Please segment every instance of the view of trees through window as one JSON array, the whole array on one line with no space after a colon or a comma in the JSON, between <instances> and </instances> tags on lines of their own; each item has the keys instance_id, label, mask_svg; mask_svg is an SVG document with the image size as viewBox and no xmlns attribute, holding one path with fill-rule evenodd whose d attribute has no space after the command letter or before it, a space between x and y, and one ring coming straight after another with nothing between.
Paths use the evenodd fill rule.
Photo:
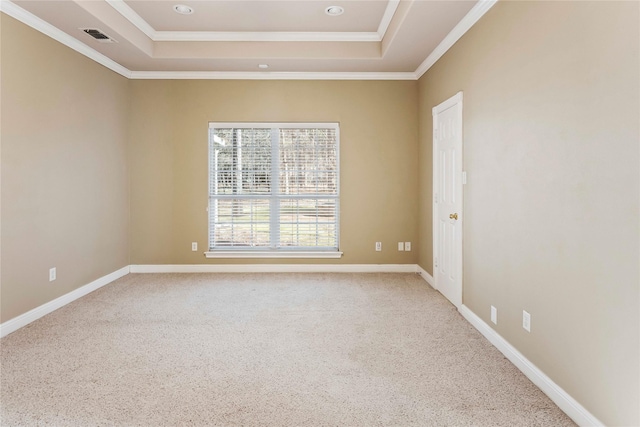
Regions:
<instances>
[{"instance_id":1,"label":"view of trees through window","mask_svg":"<svg viewBox=\"0 0 640 427\"><path fill-rule=\"evenodd\" d=\"M209 140L210 170L209 246L211 250L235 248L269 248L338 249L338 147L337 126L325 127L269 127L211 127Z\"/></svg>"}]
</instances>

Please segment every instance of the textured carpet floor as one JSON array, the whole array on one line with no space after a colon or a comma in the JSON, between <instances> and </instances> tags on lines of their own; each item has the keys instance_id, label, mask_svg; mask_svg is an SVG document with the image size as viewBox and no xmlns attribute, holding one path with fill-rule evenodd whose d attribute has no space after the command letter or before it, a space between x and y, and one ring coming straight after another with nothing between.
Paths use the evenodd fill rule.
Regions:
<instances>
[{"instance_id":1,"label":"textured carpet floor","mask_svg":"<svg viewBox=\"0 0 640 427\"><path fill-rule=\"evenodd\" d=\"M456 309L416 275L410 274L131 274L1 339L0 423L3 427L41 425L76 426L112 425L171 426L542 426L574 425L554 404L457 313Z\"/></svg>"}]
</instances>

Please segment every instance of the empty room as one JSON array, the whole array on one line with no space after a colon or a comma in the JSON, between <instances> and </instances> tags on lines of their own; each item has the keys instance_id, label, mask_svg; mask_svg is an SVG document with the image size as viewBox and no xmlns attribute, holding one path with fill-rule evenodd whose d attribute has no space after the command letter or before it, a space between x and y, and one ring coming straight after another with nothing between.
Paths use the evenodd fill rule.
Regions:
<instances>
[{"instance_id":1,"label":"empty room","mask_svg":"<svg viewBox=\"0 0 640 427\"><path fill-rule=\"evenodd\" d=\"M634 1L351 0L0 0L0 426L640 426L640 2Z\"/></svg>"}]
</instances>

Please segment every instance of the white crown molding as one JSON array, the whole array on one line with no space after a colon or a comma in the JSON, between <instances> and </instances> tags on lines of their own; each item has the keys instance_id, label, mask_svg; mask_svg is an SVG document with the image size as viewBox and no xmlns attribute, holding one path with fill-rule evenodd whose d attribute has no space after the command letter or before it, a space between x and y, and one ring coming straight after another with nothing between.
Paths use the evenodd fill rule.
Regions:
<instances>
[{"instance_id":1,"label":"white crown molding","mask_svg":"<svg viewBox=\"0 0 640 427\"><path fill-rule=\"evenodd\" d=\"M436 63L462 36L489 10L496 4L498 0L479 0L478 2L438 45L433 51L418 67L415 71L416 76L418 79Z\"/></svg>"},{"instance_id":2,"label":"white crown molding","mask_svg":"<svg viewBox=\"0 0 640 427\"><path fill-rule=\"evenodd\" d=\"M153 41L167 42L172 41L183 42L192 41L227 42L380 42L398 5L399 0L391 0L388 4L377 32L229 32L207 31L157 31L123 0L107 0L105 1Z\"/></svg>"},{"instance_id":3,"label":"white crown molding","mask_svg":"<svg viewBox=\"0 0 640 427\"><path fill-rule=\"evenodd\" d=\"M50 313L90 293L130 273L129 265L118 270L95 280L92 282L53 300L12 319L0 324L0 338L5 336Z\"/></svg>"},{"instance_id":4,"label":"white crown molding","mask_svg":"<svg viewBox=\"0 0 640 427\"><path fill-rule=\"evenodd\" d=\"M416 273L416 264L186 264L174 265L158 264L156 265L130 265L130 272L133 273L289 273L293 272L298 273Z\"/></svg>"},{"instance_id":5,"label":"white crown molding","mask_svg":"<svg viewBox=\"0 0 640 427\"><path fill-rule=\"evenodd\" d=\"M182 79L241 80L417 80L414 72L262 72L258 71L254 72L184 71L132 71L119 64L50 24L18 6L8 0L0 0L0 11L12 17L63 44L83 55L129 79ZM108 0L115 3L124 3L116 0Z\"/></svg>"},{"instance_id":6,"label":"white crown molding","mask_svg":"<svg viewBox=\"0 0 640 427\"><path fill-rule=\"evenodd\" d=\"M465 305L461 305L459 311L463 316L468 321L508 359L554 402L565 413L580 426L603 426L604 424L600 421L578 402L537 367Z\"/></svg>"},{"instance_id":7,"label":"white crown molding","mask_svg":"<svg viewBox=\"0 0 640 427\"><path fill-rule=\"evenodd\" d=\"M195 31L155 31L151 40L160 42L171 41L178 41L182 42L189 41L230 42L379 42L381 39L377 32L215 32L203 31L199 32Z\"/></svg>"},{"instance_id":8,"label":"white crown molding","mask_svg":"<svg viewBox=\"0 0 640 427\"><path fill-rule=\"evenodd\" d=\"M220 79L243 80L417 80L465 33L499 0L480 0L414 72L259 72L185 71L132 71L109 58L64 32L13 3L9 0L0 0L0 11L39 31L113 71L129 79ZM139 22L131 22L151 38L155 32L141 17ZM128 8L137 15L123 0L105 0L112 6L121 13ZM390 4L387 9L386 16L390 9ZM378 32L375 37L380 37Z\"/></svg>"},{"instance_id":9,"label":"white crown molding","mask_svg":"<svg viewBox=\"0 0 640 427\"><path fill-rule=\"evenodd\" d=\"M109 58L45 21L20 7L8 0L0 0L0 11L8 15L61 43L66 46L89 58L115 72L125 77L130 78L131 71Z\"/></svg>"},{"instance_id":10,"label":"white crown molding","mask_svg":"<svg viewBox=\"0 0 640 427\"><path fill-rule=\"evenodd\" d=\"M156 30L141 17L123 0L104 0L136 27L151 39L153 40Z\"/></svg>"},{"instance_id":11,"label":"white crown molding","mask_svg":"<svg viewBox=\"0 0 640 427\"><path fill-rule=\"evenodd\" d=\"M225 80L417 80L416 75L412 72L248 72L196 71L192 72L172 71L133 71L129 77L132 79L183 79L187 80L192 79Z\"/></svg>"},{"instance_id":12,"label":"white crown molding","mask_svg":"<svg viewBox=\"0 0 640 427\"><path fill-rule=\"evenodd\" d=\"M386 8L378 28L377 33L379 40L383 39L386 33L394 15L400 3L400 0L389 0Z\"/></svg>"}]
</instances>

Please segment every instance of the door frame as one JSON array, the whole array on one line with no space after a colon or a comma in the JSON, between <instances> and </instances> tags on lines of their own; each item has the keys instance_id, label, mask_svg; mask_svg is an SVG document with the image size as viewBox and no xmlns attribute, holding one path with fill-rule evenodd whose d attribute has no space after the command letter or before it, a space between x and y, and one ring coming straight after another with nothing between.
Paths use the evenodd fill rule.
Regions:
<instances>
[{"instance_id":1,"label":"door frame","mask_svg":"<svg viewBox=\"0 0 640 427\"><path fill-rule=\"evenodd\" d=\"M461 91L436 106L432 110L432 144L433 148L432 169L432 178L433 183L432 190L432 246L433 256L432 261L433 269L434 289L439 290L436 268L437 244L439 238L438 215L439 210L436 201L436 194L439 187L439 175L436 137L437 127L436 118L438 114L459 103L458 113L458 117L460 141L460 151L462 162L459 162L459 176L456 181L460 196L460 229L461 237L459 247L456 247L456 257L458 260L457 270L456 295L455 301L451 301L458 309L462 306L463 276L464 214L464 194L463 192L466 179L463 169L464 153L463 149L464 145L463 124L463 92Z\"/></svg>"}]
</instances>

